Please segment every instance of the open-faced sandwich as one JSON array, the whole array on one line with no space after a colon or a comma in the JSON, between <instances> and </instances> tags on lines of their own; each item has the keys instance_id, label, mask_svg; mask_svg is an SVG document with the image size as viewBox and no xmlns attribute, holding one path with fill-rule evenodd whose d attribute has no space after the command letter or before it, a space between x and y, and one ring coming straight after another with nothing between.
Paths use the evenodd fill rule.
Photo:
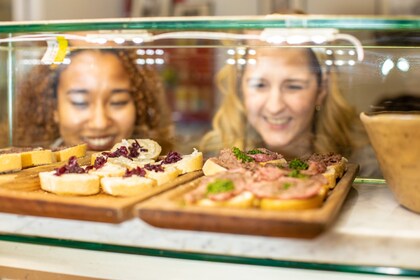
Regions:
<instances>
[{"instance_id":1,"label":"open-faced sandwich","mask_svg":"<svg viewBox=\"0 0 420 280\"><path fill-rule=\"evenodd\" d=\"M201 180L197 188L185 194L184 201L187 205L210 206L220 206L249 208L249 207L272 210L297 210L315 208L321 206L329 190L335 187L337 179L342 177L346 167L347 160L338 154L329 154L323 155L315 154L307 158L288 161L280 154L261 148L245 151L236 148L231 149L225 149L220 152L219 156L208 159L203 166L203 171L205 175Z\"/></svg>"},{"instance_id":2,"label":"open-faced sandwich","mask_svg":"<svg viewBox=\"0 0 420 280\"><path fill-rule=\"evenodd\" d=\"M111 150L93 154L91 160L91 166L73 167L77 164L72 157L66 165L61 168L66 172L59 172L60 168L53 172L40 173L41 183L41 188L47 191L59 194L87 195L97 193L101 190L105 193L116 196L130 196L137 195L145 191L172 181L180 175L201 169L203 165L203 157L202 153L195 150L189 155L182 155L176 152L172 152L160 157L161 147L156 141L149 139L127 139L115 145ZM75 173L76 178L75 181L83 185L84 177L96 177L98 182L98 190L84 193L78 190L73 193L66 186L65 191L57 191L60 187L62 181L65 186L69 173ZM54 187L47 185L54 183ZM47 179L53 177L55 179Z\"/></svg>"}]
</instances>

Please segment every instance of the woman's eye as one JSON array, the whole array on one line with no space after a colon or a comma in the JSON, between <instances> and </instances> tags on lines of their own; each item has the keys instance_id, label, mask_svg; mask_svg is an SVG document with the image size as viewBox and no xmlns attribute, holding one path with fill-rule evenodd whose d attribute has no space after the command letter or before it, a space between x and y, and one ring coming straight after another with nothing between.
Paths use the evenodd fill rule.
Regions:
<instances>
[{"instance_id":1,"label":"woman's eye","mask_svg":"<svg viewBox=\"0 0 420 280\"><path fill-rule=\"evenodd\" d=\"M85 109L89 106L88 102L72 101L71 102L72 106L73 106L79 109Z\"/></svg>"},{"instance_id":2,"label":"woman's eye","mask_svg":"<svg viewBox=\"0 0 420 280\"><path fill-rule=\"evenodd\" d=\"M285 86L287 90L292 91L299 91L304 89L305 87L303 85L299 84L288 84Z\"/></svg>"},{"instance_id":3,"label":"woman's eye","mask_svg":"<svg viewBox=\"0 0 420 280\"><path fill-rule=\"evenodd\" d=\"M254 89L265 89L263 88L267 87L267 84L265 82L261 81L253 81L248 83L248 87Z\"/></svg>"},{"instance_id":4,"label":"woman's eye","mask_svg":"<svg viewBox=\"0 0 420 280\"><path fill-rule=\"evenodd\" d=\"M120 101L111 101L110 104L111 106L116 107L123 107L127 105L130 101L128 100L122 100Z\"/></svg>"}]
</instances>

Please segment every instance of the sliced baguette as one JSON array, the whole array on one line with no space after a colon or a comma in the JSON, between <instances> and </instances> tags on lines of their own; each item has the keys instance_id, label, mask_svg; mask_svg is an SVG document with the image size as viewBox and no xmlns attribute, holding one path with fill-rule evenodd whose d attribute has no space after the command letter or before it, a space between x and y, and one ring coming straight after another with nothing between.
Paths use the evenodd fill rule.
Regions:
<instances>
[{"instance_id":1,"label":"sliced baguette","mask_svg":"<svg viewBox=\"0 0 420 280\"><path fill-rule=\"evenodd\" d=\"M159 172L146 170L146 175L144 175L148 178L154 179L157 183L158 186L174 180L176 178L181 174L181 170L177 168L169 166L165 166L163 172Z\"/></svg>"},{"instance_id":2,"label":"sliced baguette","mask_svg":"<svg viewBox=\"0 0 420 280\"><path fill-rule=\"evenodd\" d=\"M101 177L99 178L106 177L115 177L122 176L125 174L126 170L126 168L122 166L108 162L106 162L101 168L95 169L95 168L89 171L89 174L91 174Z\"/></svg>"},{"instance_id":3,"label":"sliced baguette","mask_svg":"<svg viewBox=\"0 0 420 280\"><path fill-rule=\"evenodd\" d=\"M141 159L143 160L138 159L134 159L132 160L128 158L122 157L118 157L116 158L108 158L107 161L111 163L119 165L129 169L134 169L138 167L144 167L144 165L149 164L151 164L155 162L153 159Z\"/></svg>"},{"instance_id":4,"label":"sliced baguette","mask_svg":"<svg viewBox=\"0 0 420 280\"><path fill-rule=\"evenodd\" d=\"M335 168L331 166L328 166L326 171L323 173L322 174L327 180L328 181L327 185L329 189L333 189L336 185L336 181L338 177L338 176L337 172Z\"/></svg>"},{"instance_id":5,"label":"sliced baguette","mask_svg":"<svg viewBox=\"0 0 420 280\"><path fill-rule=\"evenodd\" d=\"M152 179L138 176L133 176L129 177L103 177L100 181L101 187L104 192L111 195L116 196L133 196L138 195L142 193L147 190L149 190L156 186L156 181Z\"/></svg>"},{"instance_id":6,"label":"sliced baguette","mask_svg":"<svg viewBox=\"0 0 420 280\"><path fill-rule=\"evenodd\" d=\"M47 172L40 172L39 174L41 186L41 189L45 190L45 191L61 195L92 195L97 194L100 190L100 185L98 176L90 174L63 174L59 176L55 175L55 171L51 171Z\"/></svg>"},{"instance_id":7,"label":"sliced baguette","mask_svg":"<svg viewBox=\"0 0 420 280\"><path fill-rule=\"evenodd\" d=\"M301 210L317 208L322 206L325 196L326 195L322 192L312 197L303 199L281 199L261 198L259 205L260 209L269 210L279 210L283 211L290 210Z\"/></svg>"},{"instance_id":8,"label":"sliced baguette","mask_svg":"<svg viewBox=\"0 0 420 280\"><path fill-rule=\"evenodd\" d=\"M116 150L122 146L128 147L127 148L127 149L132 146L135 141L137 141L141 147L141 148L145 150L139 152L137 159L151 159L155 160L160 154L162 150L162 148L159 143L153 140L149 139L123 139L122 141L116 144L112 147L111 152L115 152Z\"/></svg>"},{"instance_id":9,"label":"sliced baguette","mask_svg":"<svg viewBox=\"0 0 420 280\"><path fill-rule=\"evenodd\" d=\"M322 174L327 180L329 189L333 189L336 185L337 179L339 179L343 176L346 169L347 159L344 157L342 157L341 161L335 164L334 164L327 166L327 170L323 173Z\"/></svg>"},{"instance_id":10,"label":"sliced baguette","mask_svg":"<svg viewBox=\"0 0 420 280\"><path fill-rule=\"evenodd\" d=\"M255 197L252 193L248 191L245 191L227 200L217 201L208 198L204 198L199 200L194 204L198 206L211 207L221 207L242 208L252 208L256 202Z\"/></svg>"},{"instance_id":11,"label":"sliced baguette","mask_svg":"<svg viewBox=\"0 0 420 280\"><path fill-rule=\"evenodd\" d=\"M213 175L218 173L221 172L227 171L228 170L224 167L216 163L213 159L214 158L210 158L206 160L202 168L204 175L207 176Z\"/></svg>"},{"instance_id":12,"label":"sliced baguette","mask_svg":"<svg viewBox=\"0 0 420 280\"><path fill-rule=\"evenodd\" d=\"M182 156L182 159L174 163L166 164L163 165L166 166L170 166L175 167L180 170L181 170L181 174L184 174L202 169L203 165L203 153L198 151L199 150L194 149L194 150L191 154L185 155Z\"/></svg>"}]
</instances>

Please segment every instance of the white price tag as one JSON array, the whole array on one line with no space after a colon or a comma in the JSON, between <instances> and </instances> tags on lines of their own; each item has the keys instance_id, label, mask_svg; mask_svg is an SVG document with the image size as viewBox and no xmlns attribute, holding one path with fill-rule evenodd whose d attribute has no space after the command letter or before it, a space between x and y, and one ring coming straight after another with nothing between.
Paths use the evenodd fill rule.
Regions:
<instances>
[{"instance_id":1,"label":"white price tag","mask_svg":"<svg viewBox=\"0 0 420 280\"><path fill-rule=\"evenodd\" d=\"M41 60L41 63L44 64L63 63L67 50L68 45L68 41L63 37L61 36L57 36L55 40L51 40L47 41L47 43L48 47Z\"/></svg>"}]
</instances>

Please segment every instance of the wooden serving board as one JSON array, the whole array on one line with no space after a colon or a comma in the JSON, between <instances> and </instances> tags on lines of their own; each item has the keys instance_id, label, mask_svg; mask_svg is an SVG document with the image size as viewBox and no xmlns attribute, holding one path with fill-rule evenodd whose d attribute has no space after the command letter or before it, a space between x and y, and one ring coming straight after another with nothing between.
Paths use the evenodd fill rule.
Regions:
<instances>
[{"instance_id":1,"label":"wooden serving board","mask_svg":"<svg viewBox=\"0 0 420 280\"><path fill-rule=\"evenodd\" d=\"M318 235L323 231L333 222L339 211L351 187L353 181L358 171L359 166L355 164L348 164L347 170L334 189L329 194L322 207L316 209L293 211L274 211L255 209L210 208L195 206L187 206L183 205L182 200L183 195L197 186L200 179L195 180L138 204L135 208L139 218L156 227L193 230L269 236L295 237L298 238L312 238Z\"/></svg>"},{"instance_id":2,"label":"wooden serving board","mask_svg":"<svg viewBox=\"0 0 420 280\"><path fill-rule=\"evenodd\" d=\"M90 196L64 196L46 192L41 189L38 173L42 171L51 171L58 167L63 165L63 163L57 163L49 165L42 166L26 169L14 174L0 175L0 212L4 212L29 215L102 222L113 223L119 223L134 217L133 206L137 203L152 196L174 187L192 180L202 175L202 171L197 171L180 176L171 182L146 191L139 195L131 197L117 197L102 193ZM79 165L85 165L90 164L90 156L78 159Z\"/></svg>"}]
</instances>

